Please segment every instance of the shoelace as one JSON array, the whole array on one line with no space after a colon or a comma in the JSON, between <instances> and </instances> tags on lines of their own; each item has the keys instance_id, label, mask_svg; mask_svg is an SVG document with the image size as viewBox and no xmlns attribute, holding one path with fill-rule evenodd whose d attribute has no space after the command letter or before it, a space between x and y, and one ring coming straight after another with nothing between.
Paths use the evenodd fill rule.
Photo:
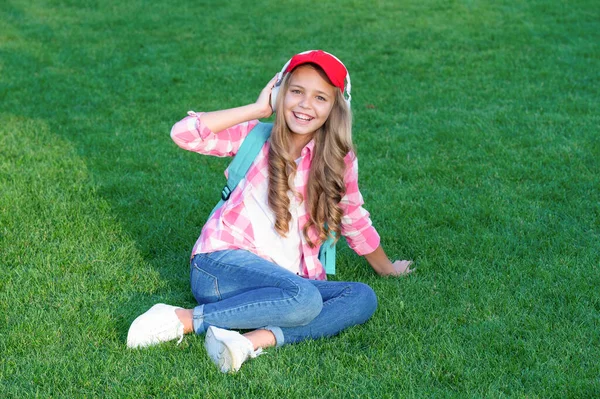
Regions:
<instances>
[{"instance_id":1,"label":"shoelace","mask_svg":"<svg viewBox=\"0 0 600 399\"><path fill-rule=\"evenodd\" d=\"M251 358L255 358L260 355L262 355L268 353L261 348L256 349L258 350L253 350L250 352L250 356Z\"/></svg>"},{"instance_id":2,"label":"shoelace","mask_svg":"<svg viewBox=\"0 0 600 399\"><path fill-rule=\"evenodd\" d=\"M178 345L183 341L184 335L184 328L183 323L180 323L177 333L179 337L178 342L177 340L177 345Z\"/></svg>"}]
</instances>

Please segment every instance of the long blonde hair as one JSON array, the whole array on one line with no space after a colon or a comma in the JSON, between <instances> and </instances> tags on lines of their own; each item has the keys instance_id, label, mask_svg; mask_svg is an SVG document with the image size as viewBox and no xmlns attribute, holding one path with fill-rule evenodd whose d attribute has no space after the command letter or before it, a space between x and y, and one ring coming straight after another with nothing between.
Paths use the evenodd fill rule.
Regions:
<instances>
[{"instance_id":1,"label":"long blonde hair","mask_svg":"<svg viewBox=\"0 0 600 399\"><path fill-rule=\"evenodd\" d=\"M341 233L342 210L339 204L345 193L344 175L347 168L344 159L349 152L354 150L351 136L352 114L341 92L336 87L334 104L329 117L323 125L312 137L315 142L306 191L306 206L308 213L308 220L303 229L303 235L311 248L319 244L311 241L308 233L311 228L315 228L319 242L325 241L332 231L338 239ZM283 109L283 101L289 86L289 80L294 71L284 77L277 100L277 109L281 111L276 114L274 125L270 140L269 163L269 181L268 202L275 216L275 230L283 237L288 233L291 220L289 190L300 201L304 200L301 194L294 190L293 183L297 168L295 161L289 151L291 133L285 120ZM319 71L319 66L313 66Z\"/></svg>"}]
</instances>

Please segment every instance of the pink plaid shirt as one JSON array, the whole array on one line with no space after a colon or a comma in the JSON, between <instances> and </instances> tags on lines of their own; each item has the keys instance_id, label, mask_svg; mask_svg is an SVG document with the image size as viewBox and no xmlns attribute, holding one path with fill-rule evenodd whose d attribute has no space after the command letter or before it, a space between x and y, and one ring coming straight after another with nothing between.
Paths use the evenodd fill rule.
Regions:
<instances>
[{"instance_id":1,"label":"pink plaid shirt","mask_svg":"<svg viewBox=\"0 0 600 399\"><path fill-rule=\"evenodd\" d=\"M254 233L243 200L253 188L263 183L268 177L268 159L269 143L267 141L248 171L246 176L231 194L227 202L212 215L204 226L192 252L192 256L198 253L207 253L228 249L245 249L270 261L268 254L261 252L255 245ZM172 128L171 137L177 145L184 149L203 154L223 157L235 155L244 139L250 131L258 122L257 120L246 122L217 133L212 132L201 122L201 114L190 111L187 117L176 123ZM340 202L343 212L341 231L351 248L359 255L369 254L379 246L380 238L369 217L369 213L362 207L364 201L358 187L358 167L357 158L352 152L345 157L347 167L345 175L346 193ZM311 248L301 233L301 276L312 279L325 280L326 276L324 269L318 258L319 245ZM295 189L306 198L306 187L312 156L314 141L310 141L302 150L297 172L302 184ZM303 228L308 219L307 211L304 202L299 205L298 220L299 229ZM313 242L320 244L315 228L309 230L308 235Z\"/></svg>"}]
</instances>

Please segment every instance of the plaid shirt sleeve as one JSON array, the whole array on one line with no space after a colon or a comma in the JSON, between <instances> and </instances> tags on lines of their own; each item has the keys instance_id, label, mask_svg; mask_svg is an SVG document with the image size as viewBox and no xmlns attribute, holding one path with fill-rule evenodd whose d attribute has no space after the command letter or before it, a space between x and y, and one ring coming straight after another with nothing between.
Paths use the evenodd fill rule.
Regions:
<instances>
[{"instance_id":1,"label":"plaid shirt sleeve","mask_svg":"<svg viewBox=\"0 0 600 399\"><path fill-rule=\"evenodd\" d=\"M346 157L346 172L345 176L346 192L340 203L343 213L341 224L341 230L342 234L346 239L350 247L359 255L366 255L376 250L380 243L380 236L374 227L367 211L363 207L364 200L359 190L358 183L358 161L354 153L349 153Z\"/></svg>"},{"instance_id":2,"label":"plaid shirt sleeve","mask_svg":"<svg viewBox=\"0 0 600 399\"><path fill-rule=\"evenodd\" d=\"M202 113L197 113L193 111L189 111L188 116L175 124L171 131L171 137L176 144L183 149L207 155L211 155L221 157L231 157L235 155L244 139L252 129L258 122L257 120L248 121L234 126L219 132L213 132L203 124L201 117Z\"/></svg>"}]
</instances>

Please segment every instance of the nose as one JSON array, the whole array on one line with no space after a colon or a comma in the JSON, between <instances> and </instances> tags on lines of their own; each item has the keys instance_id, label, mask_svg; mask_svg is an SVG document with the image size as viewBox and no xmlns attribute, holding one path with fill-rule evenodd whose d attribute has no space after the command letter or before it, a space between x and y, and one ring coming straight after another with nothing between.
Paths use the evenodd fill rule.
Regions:
<instances>
[{"instance_id":1,"label":"nose","mask_svg":"<svg viewBox=\"0 0 600 399\"><path fill-rule=\"evenodd\" d=\"M303 108L310 108L310 104L309 99L308 97L303 97L299 103L299 106Z\"/></svg>"}]
</instances>

